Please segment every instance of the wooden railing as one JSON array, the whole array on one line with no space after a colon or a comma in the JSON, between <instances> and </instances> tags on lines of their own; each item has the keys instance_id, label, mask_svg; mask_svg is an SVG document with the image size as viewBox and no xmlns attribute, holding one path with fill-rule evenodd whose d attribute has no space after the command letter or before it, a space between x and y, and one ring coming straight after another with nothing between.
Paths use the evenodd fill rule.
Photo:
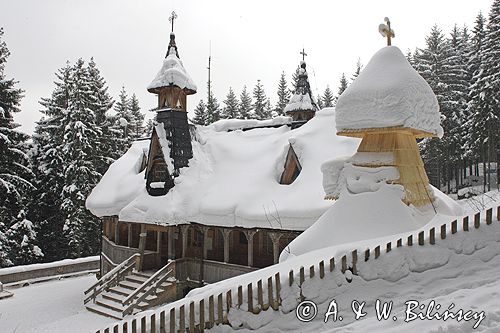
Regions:
<instances>
[{"instance_id":1,"label":"wooden railing","mask_svg":"<svg viewBox=\"0 0 500 333\"><path fill-rule=\"evenodd\" d=\"M95 299L101 292L110 288L118 284L121 279L133 269L140 254L134 254L123 262L118 265L103 276L94 284L88 289L83 293L86 295L91 294L84 299L84 304L91 300L95 300Z\"/></svg>"},{"instance_id":2,"label":"wooden railing","mask_svg":"<svg viewBox=\"0 0 500 333\"><path fill-rule=\"evenodd\" d=\"M168 264L156 272L138 288L126 298L121 302L124 306L123 314L124 316L128 314L132 313L133 309L135 308L151 294L156 291L158 287L170 277L176 278L170 274L174 271L175 261L169 261ZM140 296L138 295L144 293Z\"/></svg>"},{"instance_id":3,"label":"wooden railing","mask_svg":"<svg viewBox=\"0 0 500 333\"><path fill-rule=\"evenodd\" d=\"M178 333L191 332L201 332L216 325L228 323L227 315L231 308L236 308L254 313L269 309L278 310L281 305L281 292L282 286L280 273L278 272L266 278L244 285L240 285L223 292L206 296L199 300L181 303L177 302L175 306L169 307L168 305L158 312L139 315L128 320L113 325L95 333L103 333L118 332L121 326L121 331L134 333L141 332L157 332L157 328L162 332ZM487 226L493 224L493 208L483 211L483 223L479 212L473 215L471 221L467 215L460 222L456 220L442 225L437 229L433 227L391 242L364 250L364 261L374 260L384 254L405 246L410 247L417 246L432 245L436 244L436 235L443 240L456 234L460 231L469 232L478 229L483 225ZM301 288L306 280L318 277L322 280L328 273L336 270L344 275L349 283L353 275L357 275L358 259L358 248L344 255L337 261L334 256L309 267L300 267L296 270L290 270L286 281L289 287L295 284ZM498 205L496 219L500 222L500 207ZM237 290L234 296L232 290ZM254 296L255 292L257 297L255 302Z\"/></svg>"}]
</instances>

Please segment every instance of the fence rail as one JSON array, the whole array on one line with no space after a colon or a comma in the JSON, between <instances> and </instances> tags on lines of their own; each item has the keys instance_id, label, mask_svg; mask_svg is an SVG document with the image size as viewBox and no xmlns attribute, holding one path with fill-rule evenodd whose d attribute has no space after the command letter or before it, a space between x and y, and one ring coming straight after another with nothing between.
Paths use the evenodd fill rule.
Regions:
<instances>
[{"instance_id":1,"label":"fence rail","mask_svg":"<svg viewBox=\"0 0 500 333\"><path fill-rule=\"evenodd\" d=\"M146 333L167 332L174 333L201 332L216 325L228 323L227 314L233 307L256 314L269 309L278 310L281 303L281 278L279 272L271 276L224 292L211 295L199 300L178 305L170 309L150 314L139 315L126 322L117 323L103 330L96 331L96 333L124 332L133 333L142 332ZM286 281L289 287L296 283L300 286L308 280L318 276L322 280L325 276L325 270L332 272L336 269L345 275L346 279L349 283L353 275L357 275L358 262L360 259L366 261L375 260L384 254L405 246L410 247L432 245L436 244L436 238L443 240L458 233L460 228L463 232L470 232L493 223L493 207L473 215L472 226L469 220L469 216L462 217L462 221L455 220L437 227L433 227L384 244L366 249L359 259L358 249L355 249L344 255L339 260L334 257L322 260L318 263L309 267L300 267L296 270L290 270ZM500 205L496 209L496 218L500 223ZM233 290L237 290L236 296L232 294ZM345 274L348 270L351 274ZM257 293L255 298L253 292Z\"/></svg>"}]
</instances>

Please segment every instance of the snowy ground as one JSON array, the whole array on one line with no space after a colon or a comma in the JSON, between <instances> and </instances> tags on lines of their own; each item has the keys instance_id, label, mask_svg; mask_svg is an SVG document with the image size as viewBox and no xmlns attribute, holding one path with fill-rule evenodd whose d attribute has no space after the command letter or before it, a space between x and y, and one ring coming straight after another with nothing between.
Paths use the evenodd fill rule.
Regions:
<instances>
[{"instance_id":1,"label":"snowy ground","mask_svg":"<svg viewBox=\"0 0 500 333\"><path fill-rule=\"evenodd\" d=\"M0 300L0 333L42 332L53 333L70 331L73 333L94 331L113 322L113 319L103 317L86 310L83 304L83 292L97 280L94 274L34 284L26 287L14 288L5 288L14 293L14 297Z\"/></svg>"}]
</instances>

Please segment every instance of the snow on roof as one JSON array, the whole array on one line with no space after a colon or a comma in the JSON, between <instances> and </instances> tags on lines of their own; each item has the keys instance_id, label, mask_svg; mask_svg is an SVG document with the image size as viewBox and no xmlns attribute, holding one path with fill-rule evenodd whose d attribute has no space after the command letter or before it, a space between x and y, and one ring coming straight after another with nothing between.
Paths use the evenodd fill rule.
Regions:
<instances>
[{"instance_id":1,"label":"snow on roof","mask_svg":"<svg viewBox=\"0 0 500 333\"><path fill-rule=\"evenodd\" d=\"M440 113L437 99L427 82L414 70L400 50L394 46L389 46L383 48L376 53L354 82L349 86L339 98L336 107L336 117L337 131L341 131L400 126L431 133L440 137L444 134L440 122Z\"/></svg>"},{"instance_id":2,"label":"snow on roof","mask_svg":"<svg viewBox=\"0 0 500 333\"><path fill-rule=\"evenodd\" d=\"M143 159L147 154L149 146L149 140L135 141L128 151L111 165L98 183L94 188L86 201L86 206L94 215L101 216L107 216L118 215L121 209L126 205L141 191L146 192L144 174L140 169Z\"/></svg>"},{"instance_id":3,"label":"snow on roof","mask_svg":"<svg viewBox=\"0 0 500 333\"><path fill-rule=\"evenodd\" d=\"M292 118L288 116L278 116L271 119L264 120L250 119L222 119L209 125L214 130L218 132L224 132L242 129L249 129L261 127L269 127L283 125L287 125L292 123Z\"/></svg>"},{"instance_id":4,"label":"snow on roof","mask_svg":"<svg viewBox=\"0 0 500 333\"><path fill-rule=\"evenodd\" d=\"M303 95L304 94L297 93L299 94L294 94L291 98L289 102L286 106L284 110L284 112L298 111L303 110L316 110L316 108L313 104L311 98L308 93Z\"/></svg>"},{"instance_id":5,"label":"snow on roof","mask_svg":"<svg viewBox=\"0 0 500 333\"><path fill-rule=\"evenodd\" d=\"M305 230L332 205L332 201L325 201L322 185L321 163L340 155L353 155L360 139L336 136L330 127L335 126L333 107L321 111L311 120L299 128L292 130L286 126L275 128L259 128L248 131L219 132L215 126L197 127L197 141L193 141L193 157L189 163L189 167L180 169L180 175L175 180L175 186L164 196L153 197L148 195L145 189L144 174L133 167L140 160L144 146L138 147L138 142L121 158L113 164L87 200L87 206L96 216L117 215L122 221L164 224L174 224L194 222L208 225L271 228L280 228L288 230ZM288 149L291 142L302 166L302 172L291 185L279 185L279 179L283 170Z\"/></svg>"},{"instance_id":6,"label":"snow on roof","mask_svg":"<svg viewBox=\"0 0 500 333\"><path fill-rule=\"evenodd\" d=\"M147 88L149 92L150 91L156 89L173 85L178 86L179 88L191 90L196 93L197 88L194 82L185 69L181 60L177 56L175 50L169 53L168 56L164 59L162 67L154 79Z\"/></svg>"}]
</instances>

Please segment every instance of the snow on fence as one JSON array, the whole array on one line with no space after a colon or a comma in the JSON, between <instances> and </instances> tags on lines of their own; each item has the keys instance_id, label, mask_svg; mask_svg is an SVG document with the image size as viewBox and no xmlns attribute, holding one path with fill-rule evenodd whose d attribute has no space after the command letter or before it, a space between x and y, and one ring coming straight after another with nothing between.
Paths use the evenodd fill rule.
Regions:
<instances>
[{"instance_id":1,"label":"snow on fence","mask_svg":"<svg viewBox=\"0 0 500 333\"><path fill-rule=\"evenodd\" d=\"M216 325L228 323L228 313L232 307L257 314L270 308L276 311L282 304L281 292L282 286L280 273L278 272L266 279L262 279L221 293L204 296L201 300L192 301L188 299L178 301L170 308L166 306L153 313L148 311L104 329L96 331L96 333L117 333L122 332L135 333L139 332L145 333L168 332L172 333L201 332ZM365 261L376 259L385 253L391 252L395 248L430 245L435 245L437 236L443 240L458 233L459 228L465 232L479 229L481 225L491 225L493 221L493 208L488 208L483 214L484 220L481 219L481 213L476 213L471 221L467 215L460 221L456 220L438 227L429 227L415 235L410 235L405 238L400 238L393 242L366 249L361 259ZM317 274L321 280L327 274L336 271L344 275L348 282L352 282L352 275L357 275L357 271L359 256L357 248L349 253L342 256L339 260L332 257L309 267L300 267L298 271L290 270L287 277L287 284L290 288L296 282L300 289L307 279L313 279ZM500 205L496 209L496 218L500 223ZM302 292L300 298L304 299Z\"/></svg>"},{"instance_id":2,"label":"snow on fence","mask_svg":"<svg viewBox=\"0 0 500 333\"><path fill-rule=\"evenodd\" d=\"M87 273L94 273L98 271L100 266L100 260L99 256L94 256L76 259L68 259L47 263L26 265L4 268L0 269L0 282L5 285L9 285L36 282L47 280L57 277L65 277L77 274Z\"/></svg>"}]
</instances>

